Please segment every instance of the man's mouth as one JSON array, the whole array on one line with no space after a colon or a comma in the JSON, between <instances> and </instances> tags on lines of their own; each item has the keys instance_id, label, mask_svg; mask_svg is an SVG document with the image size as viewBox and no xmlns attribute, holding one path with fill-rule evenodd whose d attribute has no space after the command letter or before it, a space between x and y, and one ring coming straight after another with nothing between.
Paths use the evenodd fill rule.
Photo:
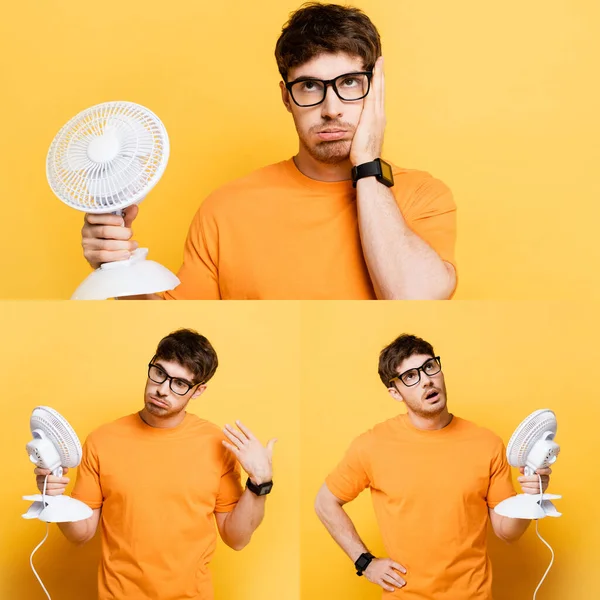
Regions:
<instances>
[{"instance_id":1,"label":"man's mouth","mask_svg":"<svg viewBox=\"0 0 600 600\"><path fill-rule=\"evenodd\" d=\"M150 400L152 404L156 405L163 408L168 408L169 406L166 402L154 396L150 396Z\"/></svg>"},{"instance_id":2,"label":"man's mouth","mask_svg":"<svg viewBox=\"0 0 600 600\"><path fill-rule=\"evenodd\" d=\"M317 132L317 136L321 139L328 141L336 140L341 139L346 136L347 130L336 128L327 128Z\"/></svg>"},{"instance_id":3,"label":"man's mouth","mask_svg":"<svg viewBox=\"0 0 600 600\"><path fill-rule=\"evenodd\" d=\"M439 399L440 395L438 390L437 389L434 389L430 390L425 394L424 399L428 401L433 401Z\"/></svg>"}]
</instances>

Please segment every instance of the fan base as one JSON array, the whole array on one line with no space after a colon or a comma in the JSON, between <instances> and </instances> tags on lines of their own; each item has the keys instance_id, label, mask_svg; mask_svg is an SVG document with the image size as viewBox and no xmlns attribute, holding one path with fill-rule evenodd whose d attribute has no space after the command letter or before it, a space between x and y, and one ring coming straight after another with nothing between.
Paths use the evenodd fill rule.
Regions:
<instances>
[{"instance_id":1,"label":"fan base","mask_svg":"<svg viewBox=\"0 0 600 600\"><path fill-rule=\"evenodd\" d=\"M43 497L40 493L39 495L23 496L24 500L34 501L28 510L22 517L26 519L38 519L42 521L50 523L67 522L75 522L87 519L92 516L93 512L91 508L82 502L73 498L66 496L47 496Z\"/></svg>"},{"instance_id":2,"label":"fan base","mask_svg":"<svg viewBox=\"0 0 600 600\"><path fill-rule=\"evenodd\" d=\"M155 261L145 260L149 250L145 248L140 248L134 251L130 259L123 261L117 261L104 264L89 275L75 291L71 299L76 300L104 300L110 298L122 297L156 293L174 289L181 281L170 271Z\"/></svg>"},{"instance_id":3,"label":"fan base","mask_svg":"<svg viewBox=\"0 0 600 600\"><path fill-rule=\"evenodd\" d=\"M545 516L558 517L561 515L550 500L559 499L563 496L552 494L520 494L509 498L499 503L494 509L496 513L510 518L531 519L539 519L547 517Z\"/></svg>"}]
</instances>

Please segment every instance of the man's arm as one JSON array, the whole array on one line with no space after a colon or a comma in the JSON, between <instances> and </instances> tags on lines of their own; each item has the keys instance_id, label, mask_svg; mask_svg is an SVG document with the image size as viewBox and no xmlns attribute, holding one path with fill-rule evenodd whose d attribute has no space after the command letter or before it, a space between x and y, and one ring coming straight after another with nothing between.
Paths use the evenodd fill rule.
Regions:
<instances>
[{"instance_id":1,"label":"man's arm","mask_svg":"<svg viewBox=\"0 0 600 600\"><path fill-rule=\"evenodd\" d=\"M456 275L454 267L441 259L438 255L428 244L409 228L398 206L391 190L371 176L357 181L357 202L359 227L363 252L375 293L379 299L433 299L449 299L456 285Z\"/></svg>"},{"instance_id":2,"label":"man's arm","mask_svg":"<svg viewBox=\"0 0 600 600\"><path fill-rule=\"evenodd\" d=\"M263 520L265 509L266 496L257 496L247 488L246 488L235 507L231 512L215 512L215 517L219 533L224 542L230 547L235 550L241 550L250 542L252 535Z\"/></svg>"},{"instance_id":3,"label":"man's arm","mask_svg":"<svg viewBox=\"0 0 600 600\"><path fill-rule=\"evenodd\" d=\"M369 552L367 548L361 539L352 521L343 508L344 502L333 494L328 488L324 483L317 495L315 502L315 508L317 515L331 536L351 559L354 564L361 554ZM405 574L406 570L402 565L388 558L379 559L375 557L364 572L364 576L370 581L380 586L387 591L392 591L405 585L405 581L397 572Z\"/></svg>"},{"instance_id":4,"label":"man's arm","mask_svg":"<svg viewBox=\"0 0 600 600\"><path fill-rule=\"evenodd\" d=\"M237 429L227 424L223 431L230 442L223 440L222 444L234 455L253 483L257 486L272 481L272 455L276 438L270 439L264 447L250 430L238 420L236 421ZM252 535L264 518L266 496L258 496L246 487L233 510L226 512L215 512L215 517L220 536L227 545L235 550L240 550L248 544Z\"/></svg>"},{"instance_id":5,"label":"man's arm","mask_svg":"<svg viewBox=\"0 0 600 600\"><path fill-rule=\"evenodd\" d=\"M453 265L443 261L429 245L409 228L396 202L392 191L371 176L357 181L357 204L359 228L364 257L376 295L380 299L448 299L456 286L456 275ZM381 157L386 120L384 102L385 98L383 66L383 59L381 56L374 65L371 90L364 100L363 110L352 143L350 155L351 165L357 166Z\"/></svg>"},{"instance_id":6,"label":"man's arm","mask_svg":"<svg viewBox=\"0 0 600 600\"><path fill-rule=\"evenodd\" d=\"M493 509L489 509L489 514L492 527L495 534L498 538L508 543L518 540L526 531L531 521L527 519L518 519L506 517L495 513Z\"/></svg>"},{"instance_id":7,"label":"man's arm","mask_svg":"<svg viewBox=\"0 0 600 600\"><path fill-rule=\"evenodd\" d=\"M516 541L525 533L532 520L506 517L498 514L491 508L489 508L489 514L492 527L496 536L508 543ZM549 477L552 472L550 467L538 469L533 475L525 476L523 466L519 469L521 474L518 478L523 493L528 494L537 494L545 492L549 484Z\"/></svg>"},{"instance_id":8,"label":"man's arm","mask_svg":"<svg viewBox=\"0 0 600 600\"><path fill-rule=\"evenodd\" d=\"M101 514L101 508L93 509L92 516L84 520L76 522L70 522L58 523L58 527L66 538L71 542L77 545L81 545L91 540L95 535Z\"/></svg>"},{"instance_id":9,"label":"man's arm","mask_svg":"<svg viewBox=\"0 0 600 600\"><path fill-rule=\"evenodd\" d=\"M101 508L93 509L92 516L87 519L76 522L72 522L56 523L64 536L71 542L78 545L83 544L93 538L97 529L101 513ZM64 494L66 487L70 481L70 478L66 476L70 470L66 467L63 468L63 475L60 477L53 475L50 470L37 467L33 470L36 477L36 482L40 493L44 493L50 497Z\"/></svg>"}]
</instances>

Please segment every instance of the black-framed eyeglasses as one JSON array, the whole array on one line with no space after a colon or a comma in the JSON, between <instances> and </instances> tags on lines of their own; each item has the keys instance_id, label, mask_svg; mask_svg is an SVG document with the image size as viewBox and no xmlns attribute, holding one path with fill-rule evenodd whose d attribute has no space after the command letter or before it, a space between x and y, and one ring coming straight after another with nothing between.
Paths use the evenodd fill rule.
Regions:
<instances>
[{"instance_id":1,"label":"black-framed eyeglasses","mask_svg":"<svg viewBox=\"0 0 600 600\"><path fill-rule=\"evenodd\" d=\"M419 384L421 377L421 371L428 376L432 376L435 375L441 371L441 361L439 356L427 360L427 361L419 367L410 369L389 380L390 385L394 380L400 380L405 386L409 387Z\"/></svg>"},{"instance_id":2,"label":"black-framed eyeglasses","mask_svg":"<svg viewBox=\"0 0 600 600\"><path fill-rule=\"evenodd\" d=\"M148 376L150 380L156 383L162 384L164 381L169 380L169 388L176 394L182 396L186 394L194 387L201 384L198 384L191 383L186 380L179 378L170 376L160 366L153 363L155 356L148 365Z\"/></svg>"},{"instance_id":3,"label":"black-framed eyeglasses","mask_svg":"<svg viewBox=\"0 0 600 600\"><path fill-rule=\"evenodd\" d=\"M357 72L347 73L330 80L324 80L308 77L302 77L290 82L286 82L285 85L296 105L303 107L316 106L324 101L329 85L333 88L337 96L343 101L357 101L367 96L370 90L370 86L372 75L372 71Z\"/></svg>"}]
</instances>

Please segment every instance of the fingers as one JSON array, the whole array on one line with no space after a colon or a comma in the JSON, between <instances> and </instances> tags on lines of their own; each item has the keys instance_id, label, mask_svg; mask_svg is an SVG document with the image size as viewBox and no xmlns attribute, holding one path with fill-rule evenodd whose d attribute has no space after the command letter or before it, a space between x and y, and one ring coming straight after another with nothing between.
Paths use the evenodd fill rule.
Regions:
<instances>
[{"instance_id":1,"label":"fingers","mask_svg":"<svg viewBox=\"0 0 600 600\"><path fill-rule=\"evenodd\" d=\"M390 584L400 589L406 583L403 579L396 575L391 572L387 572L382 576L382 580L389 584Z\"/></svg>"},{"instance_id":2,"label":"fingers","mask_svg":"<svg viewBox=\"0 0 600 600\"><path fill-rule=\"evenodd\" d=\"M383 581L380 581L379 584L384 590L391 592L395 591L395 588L391 586Z\"/></svg>"},{"instance_id":3,"label":"fingers","mask_svg":"<svg viewBox=\"0 0 600 600\"><path fill-rule=\"evenodd\" d=\"M543 476L544 475L549 475L552 473L552 469L549 467L545 468L542 468L535 471L535 473Z\"/></svg>"},{"instance_id":4,"label":"fingers","mask_svg":"<svg viewBox=\"0 0 600 600\"><path fill-rule=\"evenodd\" d=\"M130 228L134 219L137 217L139 210L139 206L136 204L128 207L124 210L124 225L126 228Z\"/></svg>"},{"instance_id":5,"label":"fingers","mask_svg":"<svg viewBox=\"0 0 600 600\"><path fill-rule=\"evenodd\" d=\"M239 454L239 449L231 444L223 440L222 442L223 446L224 446L229 450L237 457Z\"/></svg>"},{"instance_id":6,"label":"fingers","mask_svg":"<svg viewBox=\"0 0 600 600\"><path fill-rule=\"evenodd\" d=\"M226 424L223 430L226 436L238 447L243 446L248 440L242 432L234 428L228 424Z\"/></svg>"},{"instance_id":7,"label":"fingers","mask_svg":"<svg viewBox=\"0 0 600 600\"><path fill-rule=\"evenodd\" d=\"M238 420L236 420L236 424L242 432L246 435L248 439L252 440L256 440L257 439L249 429Z\"/></svg>"},{"instance_id":8,"label":"fingers","mask_svg":"<svg viewBox=\"0 0 600 600\"><path fill-rule=\"evenodd\" d=\"M266 448L270 455L272 455L273 449L276 442L278 441L277 438L273 438L267 442Z\"/></svg>"},{"instance_id":9,"label":"fingers","mask_svg":"<svg viewBox=\"0 0 600 600\"><path fill-rule=\"evenodd\" d=\"M399 571L404 574L406 574L407 571L405 567L398 563L393 561L391 561L390 564L391 567Z\"/></svg>"}]
</instances>

